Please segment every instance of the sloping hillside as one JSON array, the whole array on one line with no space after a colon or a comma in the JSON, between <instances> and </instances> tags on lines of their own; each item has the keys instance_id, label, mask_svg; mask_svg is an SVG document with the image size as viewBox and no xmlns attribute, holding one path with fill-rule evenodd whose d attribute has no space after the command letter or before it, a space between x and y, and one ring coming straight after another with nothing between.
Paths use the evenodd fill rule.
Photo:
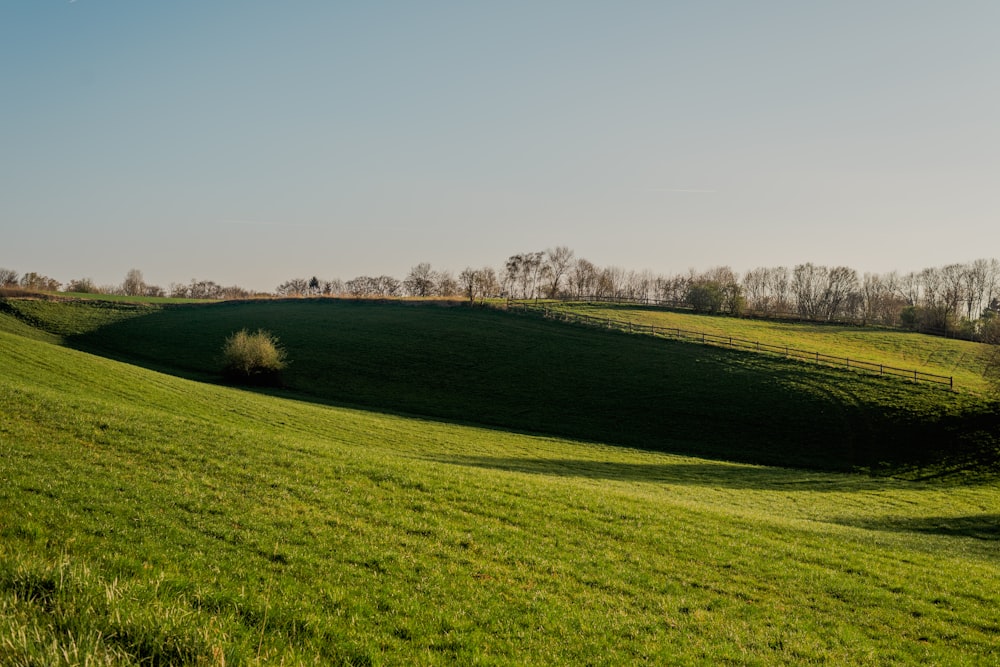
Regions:
<instances>
[{"instance_id":1,"label":"sloping hillside","mask_svg":"<svg viewBox=\"0 0 1000 667\"><path fill-rule=\"evenodd\" d=\"M732 460L831 469L876 468L898 473L908 469L918 475L989 466L996 462L996 410L980 396L884 378L870 377L755 354L585 329L483 309L317 300L166 307L33 303L22 316L47 325L71 346L197 379L218 381L219 355L225 337L242 328L271 330L281 340L292 363L285 374L286 394L303 398L496 427Z\"/></svg>"},{"instance_id":2,"label":"sloping hillside","mask_svg":"<svg viewBox=\"0 0 1000 667\"><path fill-rule=\"evenodd\" d=\"M664 663L759 664L992 663L1000 656L997 484L922 483L726 463L318 405L181 379L10 333L0 333L0 664L583 664Z\"/></svg>"}]
</instances>

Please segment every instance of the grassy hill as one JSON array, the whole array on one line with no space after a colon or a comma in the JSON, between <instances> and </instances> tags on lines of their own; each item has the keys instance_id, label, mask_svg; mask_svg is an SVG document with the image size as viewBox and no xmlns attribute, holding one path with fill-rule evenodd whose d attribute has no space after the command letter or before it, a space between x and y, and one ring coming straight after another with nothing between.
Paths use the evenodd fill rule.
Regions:
<instances>
[{"instance_id":1,"label":"grassy hill","mask_svg":"<svg viewBox=\"0 0 1000 667\"><path fill-rule=\"evenodd\" d=\"M996 483L930 483L729 463L332 406L201 383L57 346L54 334L28 335L22 320L0 316L0 664L616 664L646 662L657 664L995 664L1000 659L999 490ZM100 325L111 341L143 332L143 340L116 352L160 360L151 350L191 348L188 373L208 373L201 365L234 322L282 330L300 370L288 380L314 390L319 381L302 367L306 348L291 332L313 318L317 330L353 330L357 340L375 334L361 324L382 317L402 342L458 335L444 325L473 311L387 309L282 310L262 323L216 306L194 312L154 312ZM514 339L543 345L534 361L570 349L582 367L623 344L618 361L647 350L620 336L608 347L575 330L544 338L545 323L512 322ZM699 355L691 353L713 372L749 375L754 368ZM331 338L330 356L353 356L343 332ZM483 331L508 325L501 314L476 313ZM401 390L392 402L412 407Z\"/></svg>"},{"instance_id":2,"label":"grassy hill","mask_svg":"<svg viewBox=\"0 0 1000 667\"><path fill-rule=\"evenodd\" d=\"M959 390L982 393L990 390L982 376L986 363L996 352L994 347L973 342L927 335L896 329L810 322L801 322L702 315L642 306L586 303L544 302L545 308L598 318L624 321L666 329L673 328L766 343L773 346L787 346L807 351L818 351L824 354L953 377Z\"/></svg>"},{"instance_id":3,"label":"grassy hill","mask_svg":"<svg viewBox=\"0 0 1000 667\"><path fill-rule=\"evenodd\" d=\"M170 306L95 303L11 302L11 313L60 337L71 346L197 380L219 381L220 351L225 337L242 328L264 328L278 335L292 363L285 374L286 396L514 430L739 461L844 470L857 468L924 475L967 469L979 471L997 463L996 409L979 394L850 373L757 354L599 331L483 309L408 304L309 300ZM872 332L874 342L867 351L856 341L855 353L876 356L881 332ZM937 344L909 336L919 344Z\"/></svg>"}]
</instances>

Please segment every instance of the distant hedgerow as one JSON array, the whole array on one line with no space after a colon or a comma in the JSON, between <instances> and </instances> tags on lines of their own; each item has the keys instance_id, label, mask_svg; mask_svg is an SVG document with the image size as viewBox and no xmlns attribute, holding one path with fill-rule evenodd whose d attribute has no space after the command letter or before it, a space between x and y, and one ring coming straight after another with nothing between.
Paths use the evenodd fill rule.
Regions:
<instances>
[{"instance_id":1,"label":"distant hedgerow","mask_svg":"<svg viewBox=\"0 0 1000 667\"><path fill-rule=\"evenodd\" d=\"M260 329L252 333L244 329L227 338L223 347L224 373L229 379L243 383L261 385L273 385L280 384L280 373L287 365L285 351L278 345L278 339L269 332Z\"/></svg>"}]
</instances>

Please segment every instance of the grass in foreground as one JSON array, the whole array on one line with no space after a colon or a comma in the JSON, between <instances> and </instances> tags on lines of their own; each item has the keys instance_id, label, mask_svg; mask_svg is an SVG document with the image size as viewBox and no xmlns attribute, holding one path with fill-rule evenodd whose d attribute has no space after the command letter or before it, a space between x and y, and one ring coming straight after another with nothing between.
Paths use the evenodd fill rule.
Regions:
<instances>
[{"instance_id":1,"label":"grass in foreground","mask_svg":"<svg viewBox=\"0 0 1000 667\"><path fill-rule=\"evenodd\" d=\"M731 464L319 406L186 381L0 332L0 663L5 664L441 664L664 664L892 664L995 664L1000 657L999 491L996 484L944 485Z\"/></svg>"}]
</instances>

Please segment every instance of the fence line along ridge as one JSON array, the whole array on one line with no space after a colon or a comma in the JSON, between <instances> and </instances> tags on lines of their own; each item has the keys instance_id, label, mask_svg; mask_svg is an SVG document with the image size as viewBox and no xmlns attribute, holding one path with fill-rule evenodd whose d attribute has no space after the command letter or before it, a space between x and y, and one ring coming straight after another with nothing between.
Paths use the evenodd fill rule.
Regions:
<instances>
[{"instance_id":1,"label":"fence line along ridge","mask_svg":"<svg viewBox=\"0 0 1000 667\"><path fill-rule=\"evenodd\" d=\"M906 369L860 360L824 354L817 351L802 350L785 345L775 345L734 337L663 326L650 325L555 310L541 305L512 302L507 303L507 309L539 313L545 318L634 333L648 333L655 337L662 337L736 349L779 355L789 358L883 376L899 377L917 382L926 382L947 386L954 390L954 378L925 372L914 369Z\"/></svg>"}]
</instances>

